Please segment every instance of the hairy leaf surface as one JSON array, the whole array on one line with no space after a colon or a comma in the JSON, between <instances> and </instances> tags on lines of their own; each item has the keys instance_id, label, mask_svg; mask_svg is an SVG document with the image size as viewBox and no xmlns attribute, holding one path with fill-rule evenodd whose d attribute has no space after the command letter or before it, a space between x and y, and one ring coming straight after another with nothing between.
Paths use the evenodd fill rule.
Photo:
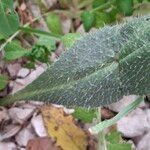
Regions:
<instances>
[{"instance_id":1,"label":"hairy leaf surface","mask_svg":"<svg viewBox=\"0 0 150 150\"><path fill-rule=\"evenodd\" d=\"M81 106L88 106L93 107L106 105L118 101L124 95L132 94L143 95L148 94L150 90L150 25L150 21L149 16L144 16L146 17L135 18L132 20L119 25L111 26L107 26L103 28L93 32L89 33L76 42L72 47L63 54L59 60L55 63L44 73L36 80L31 84L21 91L12 96L6 98L6 101L1 101L1 104L8 104L8 103L20 100L34 100L43 101L60 104L72 106L76 105Z\"/></svg>"}]
</instances>

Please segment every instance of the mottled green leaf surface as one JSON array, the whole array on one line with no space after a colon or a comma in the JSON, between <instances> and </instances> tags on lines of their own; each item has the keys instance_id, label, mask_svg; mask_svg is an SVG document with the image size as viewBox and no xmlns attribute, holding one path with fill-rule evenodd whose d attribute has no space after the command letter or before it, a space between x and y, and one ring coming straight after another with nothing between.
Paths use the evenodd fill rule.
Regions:
<instances>
[{"instance_id":1,"label":"mottled green leaf surface","mask_svg":"<svg viewBox=\"0 0 150 150\"><path fill-rule=\"evenodd\" d=\"M19 19L17 13L14 11L13 6L13 0L0 0L0 34L2 34L2 35L7 37L8 36L9 36L15 32L18 28L19 24Z\"/></svg>"},{"instance_id":2,"label":"mottled green leaf surface","mask_svg":"<svg viewBox=\"0 0 150 150\"><path fill-rule=\"evenodd\" d=\"M15 101L22 100L35 100L48 102L72 106L74 105L81 106L89 107L101 106L109 104L118 101L123 95L134 94L139 94L141 95L148 94L150 90L150 20L149 16L145 16L147 17L135 18L131 21L119 25L111 26L113 27L108 26L93 32L89 33L76 42L72 47L63 54L59 60L55 63L44 73L36 80L26 88L18 93L3 100L1 100L1 104L6 104L11 103Z\"/></svg>"}]
</instances>

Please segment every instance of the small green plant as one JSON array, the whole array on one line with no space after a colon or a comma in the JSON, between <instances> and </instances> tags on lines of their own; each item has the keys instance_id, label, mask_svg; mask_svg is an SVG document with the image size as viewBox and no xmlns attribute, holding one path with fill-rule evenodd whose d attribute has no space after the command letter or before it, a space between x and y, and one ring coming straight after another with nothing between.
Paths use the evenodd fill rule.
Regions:
<instances>
[{"instance_id":1,"label":"small green plant","mask_svg":"<svg viewBox=\"0 0 150 150\"><path fill-rule=\"evenodd\" d=\"M135 18L132 20L119 25L114 26L110 27L110 26L104 28L88 34L76 42L74 44L68 51L63 54L59 60L55 63L44 73L40 77L34 81L24 89L20 91L12 96L11 95L2 100L0 104L3 105L7 105L16 101L22 100L35 100L61 104L69 106L75 106L94 107L103 106L115 102L120 99L123 95L134 94L143 96L144 95L149 94L149 73L150 69L149 64L150 49L149 45L150 21L149 16L144 16L146 17ZM92 128L92 131L98 132L106 127L110 126L123 116L135 108L143 99L143 97L141 97L126 108L115 117L111 120L105 122Z\"/></svg>"},{"instance_id":2,"label":"small green plant","mask_svg":"<svg viewBox=\"0 0 150 150\"><path fill-rule=\"evenodd\" d=\"M75 33L71 33L67 35L62 36L62 30L60 17L54 13L47 13L46 16L46 21L49 28L51 32L48 32L31 28L28 26L31 24L26 24L23 26L20 25L19 20L18 14L15 11L13 7L13 0L9 0L11 1L5 1L7 2L0 1L0 17L2 21L0 23L0 42L2 43L0 47L0 51L5 51L3 52L4 56L3 57L5 61L12 61L18 59L22 57L27 58L27 62L25 66L29 68L34 68L36 63L36 62L40 62L50 64L49 57L56 49L56 42L58 41L62 41L66 47L71 46L71 42L72 44L80 35ZM20 32L28 34L34 34L38 39L36 43L31 47L27 49L22 47L20 43L15 41L14 39ZM38 19L36 17L35 21Z\"/></svg>"},{"instance_id":3,"label":"small green plant","mask_svg":"<svg viewBox=\"0 0 150 150\"><path fill-rule=\"evenodd\" d=\"M123 140L120 133L113 131L109 133L106 135L106 146L108 150L132 150L131 144L126 142L126 141Z\"/></svg>"},{"instance_id":4,"label":"small green plant","mask_svg":"<svg viewBox=\"0 0 150 150\"><path fill-rule=\"evenodd\" d=\"M81 17L81 19L83 22L84 27L86 31L89 31L92 27L96 27L97 28L102 27L107 24L114 23L112 22L119 21L122 17L123 16L131 16L138 7L136 9L136 5L138 5L144 1L132 0L93 0L92 3L92 8L82 12ZM86 7L86 3L82 3L85 4ZM80 4L81 6L83 5L81 4Z\"/></svg>"}]
</instances>

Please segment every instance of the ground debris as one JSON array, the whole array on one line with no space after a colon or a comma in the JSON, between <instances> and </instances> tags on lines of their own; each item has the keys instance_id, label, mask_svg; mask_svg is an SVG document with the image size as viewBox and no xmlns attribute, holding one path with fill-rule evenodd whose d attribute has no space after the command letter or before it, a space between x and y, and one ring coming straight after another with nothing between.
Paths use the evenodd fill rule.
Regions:
<instances>
[{"instance_id":1,"label":"ground debris","mask_svg":"<svg viewBox=\"0 0 150 150\"><path fill-rule=\"evenodd\" d=\"M61 150L58 146L57 147L54 141L53 142L51 138L47 137L42 137L44 138L36 138L28 141L27 147L26 150Z\"/></svg>"},{"instance_id":2,"label":"ground debris","mask_svg":"<svg viewBox=\"0 0 150 150\"><path fill-rule=\"evenodd\" d=\"M73 150L77 150L81 149L82 150L86 150L87 144L88 146L87 136L83 130L75 124L73 117L70 115L66 115L63 110L62 108L58 108L51 106L46 106L41 109L45 125L48 133L50 137L56 139L56 144L62 148L64 150L68 150L72 149Z\"/></svg>"}]
</instances>

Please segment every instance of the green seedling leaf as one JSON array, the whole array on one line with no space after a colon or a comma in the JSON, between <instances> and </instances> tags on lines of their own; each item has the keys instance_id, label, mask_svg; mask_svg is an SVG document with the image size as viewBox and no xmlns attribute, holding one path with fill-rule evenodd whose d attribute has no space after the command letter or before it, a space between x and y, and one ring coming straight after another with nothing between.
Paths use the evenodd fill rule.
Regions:
<instances>
[{"instance_id":1,"label":"green seedling leaf","mask_svg":"<svg viewBox=\"0 0 150 150\"><path fill-rule=\"evenodd\" d=\"M92 4L92 7L95 8L99 7L99 6L104 4L108 1L104 0L94 0Z\"/></svg>"},{"instance_id":2,"label":"green seedling leaf","mask_svg":"<svg viewBox=\"0 0 150 150\"><path fill-rule=\"evenodd\" d=\"M81 120L82 121L86 123L91 123L92 122L95 117L96 119L96 109L89 109L80 107L76 107L78 108L75 108L75 112L73 114L74 117Z\"/></svg>"},{"instance_id":3,"label":"green seedling leaf","mask_svg":"<svg viewBox=\"0 0 150 150\"><path fill-rule=\"evenodd\" d=\"M28 53L28 51L22 47L16 42L12 42L8 44L7 44L4 50L5 50L5 54L4 59L8 61L14 60L20 58L24 56Z\"/></svg>"},{"instance_id":4,"label":"green seedling leaf","mask_svg":"<svg viewBox=\"0 0 150 150\"><path fill-rule=\"evenodd\" d=\"M38 45L34 45L32 48L31 52L30 53L29 52L27 56L29 60L33 61L31 62L39 61L45 63L49 62L49 54L52 52L50 51L44 46Z\"/></svg>"},{"instance_id":5,"label":"green seedling leaf","mask_svg":"<svg viewBox=\"0 0 150 150\"><path fill-rule=\"evenodd\" d=\"M17 30L19 26L19 19L17 13L14 11L13 6L13 0L0 0L0 34L2 34L2 35L7 37L14 33L16 30L17 32Z\"/></svg>"},{"instance_id":6,"label":"green seedling leaf","mask_svg":"<svg viewBox=\"0 0 150 150\"><path fill-rule=\"evenodd\" d=\"M49 30L53 33L58 34L62 34L62 29L61 20L59 16L53 13L49 13L46 18L46 20Z\"/></svg>"},{"instance_id":7,"label":"green seedling leaf","mask_svg":"<svg viewBox=\"0 0 150 150\"><path fill-rule=\"evenodd\" d=\"M8 77L5 75L0 74L0 90L3 90L6 86L8 83Z\"/></svg>"},{"instance_id":8,"label":"green seedling leaf","mask_svg":"<svg viewBox=\"0 0 150 150\"><path fill-rule=\"evenodd\" d=\"M106 24L111 22L111 18L109 14L108 13L100 12L96 12L94 13L95 15L95 19L96 19L95 23L95 27L100 28L98 27L102 27Z\"/></svg>"},{"instance_id":9,"label":"green seedling leaf","mask_svg":"<svg viewBox=\"0 0 150 150\"><path fill-rule=\"evenodd\" d=\"M71 47L75 42L77 40L82 37L81 36L79 33L69 33L65 35L62 37L63 44L65 45L66 49L67 48Z\"/></svg>"},{"instance_id":10,"label":"green seedling leaf","mask_svg":"<svg viewBox=\"0 0 150 150\"><path fill-rule=\"evenodd\" d=\"M37 42L32 48L31 52L30 53L29 52L27 56L28 58L31 62L28 63L27 67L33 67L32 62L34 62L39 61L44 63L48 63L50 62L49 57L52 51L53 52L54 52L56 48L56 40L53 38L49 36L40 36L38 41Z\"/></svg>"},{"instance_id":11,"label":"green seedling leaf","mask_svg":"<svg viewBox=\"0 0 150 150\"><path fill-rule=\"evenodd\" d=\"M121 133L114 131L109 133L108 133L105 138L106 138L107 142L112 143L120 143L118 142L122 141Z\"/></svg>"},{"instance_id":12,"label":"green seedling leaf","mask_svg":"<svg viewBox=\"0 0 150 150\"><path fill-rule=\"evenodd\" d=\"M111 26L107 26L103 28L89 33L82 37L74 43L72 47L67 50L55 63L48 68L46 72L42 74L39 78L22 90L12 96L11 95L0 101L0 105L5 105L11 103L15 101L24 100L34 100L48 102L70 106L94 107L107 105L115 102L121 99L125 95L129 95L133 94L138 95L144 95L149 94L150 88L150 27L150 20L149 16L144 16L146 17L134 18L134 19L119 25Z\"/></svg>"},{"instance_id":13,"label":"green seedling leaf","mask_svg":"<svg viewBox=\"0 0 150 150\"><path fill-rule=\"evenodd\" d=\"M110 150L132 150L132 145L129 143L125 143L127 142L123 140L121 136L121 133L117 132L118 131L115 131L108 133L105 137L107 144L107 149Z\"/></svg>"},{"instance_id":14,"label":"green seedling leaf","mask_svg":"<svg viewBox=\"0 0 150 150\"><path fill-rule=\"evenodd\" d=\"M56 40L53 38L49 36L40 36L38 41L37 44L38 45L44 46L50 51L54 51L56 48Z\"/></svg>"},{"instance_id":15,"label":"green seedling leaf","mask_svg":"<svg viewBox=\"0 0 150 150\"><path fill-rule=\"evenodd\" d=\"M125 16L129 16L132 15L133 11L133 0L117 0L117 4L119 9Z\"/></svg>"},{"instance_id":16,"label":"green seedling leaf","mask_svg":"<svg viewBox=\"0 0 150 150\"><path fill-rule=\"evenodd\" d=\"M95 18L94 14L89 12L90 11L84 11L81 15L81 19L83 23L83 25L85 29L85 31L89 31L91 28L92 27L94 26L95 22Z\"/></svg>"}]
</instances>

